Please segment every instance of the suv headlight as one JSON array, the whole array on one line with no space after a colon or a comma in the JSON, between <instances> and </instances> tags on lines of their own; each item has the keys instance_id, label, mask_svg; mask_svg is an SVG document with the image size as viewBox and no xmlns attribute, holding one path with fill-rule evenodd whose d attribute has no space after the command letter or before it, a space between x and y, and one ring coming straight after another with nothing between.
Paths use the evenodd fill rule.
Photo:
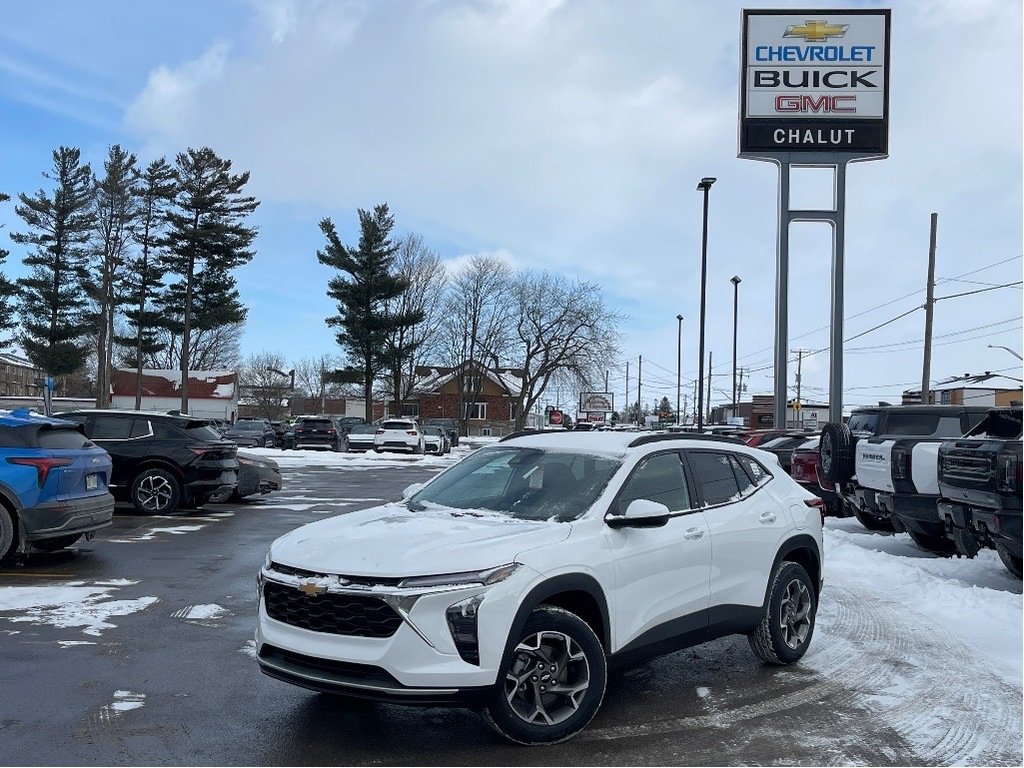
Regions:
<instances>
[{"instance_id":1,"label":"suv headlight","mask_svg":"<svg viewBox=\"0 0 1024 768\"><path fill-rule=\"evenodd\" d=\"M511 563L504 565L479 571L453 573L409 578L403 579L399 585L400 588L415 588L445 586L464 586L475 585L488 586L503 581L514 573L520 567L518 563Z\"/></svg>"}]
</instances>

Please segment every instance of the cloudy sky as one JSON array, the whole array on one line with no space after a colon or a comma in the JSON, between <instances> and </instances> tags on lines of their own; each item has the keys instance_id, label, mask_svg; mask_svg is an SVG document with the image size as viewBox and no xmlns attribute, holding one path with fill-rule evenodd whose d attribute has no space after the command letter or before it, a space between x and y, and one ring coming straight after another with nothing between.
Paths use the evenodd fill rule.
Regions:
<instances>
[{"instance_id":1,"label":"cloudy sky","mask_svg":"<svg viewBox=\"0 0 1024 768\"><path fill-rule=\"evenodd\" d=\"M707 347L714 355L713 401L727 401L731 384L733 274L739 276L739 359L751 392L771 393L777 173L773 165L736 158L740 14L742 7L893 7L890 158L849 168L845 337L850 338L916 307L924 301L930 212L938 212L937 294L940 298L1022 279L1021 4L1016 0L900 0L890 3L743 3L730 0L244 0L54 1L6 4L0 42L0 188L12 194L39 189L53 147L76 145L98 169L110 143L121 143L148 160L205 144L252 174L249 191L259 198L257 257L238 274L241 293L250 310L243 351L280 351L290 359L336 350L323 319L334 311L324 292L329 271L317 263L320 217L331 216L348 243L358 238L356 210L386 201L396 216L398 233L416 232L447 261L482 252L498 254L516 268L550 270L599 285L607 302L624 315L621 364L610 371L610 387L622 403L626 359L635 400L637 358L643 355L644 401L675 396L677 315L682 313L684 393L696 375L702 197L694 187L703 175L718 178L710 197ZM937 302L932 379L991 370L1021 377L1019 360L992 343L1021 350L1022 290L1012 287ZM924 314L919 311L847 343L844 405L871 403L920 384ZM828 344L830 232L826 225L793 227L789 350L820 350ZM831 187L821 171L794 176L795 207L825 207ZM827 398L828 357L826 352L804 357L804 400ZM21 247L7 243L7 274L21 275ZM21 228L10 203L0 210L0 224L15 232Z\"/></svg>"}]
</instances>

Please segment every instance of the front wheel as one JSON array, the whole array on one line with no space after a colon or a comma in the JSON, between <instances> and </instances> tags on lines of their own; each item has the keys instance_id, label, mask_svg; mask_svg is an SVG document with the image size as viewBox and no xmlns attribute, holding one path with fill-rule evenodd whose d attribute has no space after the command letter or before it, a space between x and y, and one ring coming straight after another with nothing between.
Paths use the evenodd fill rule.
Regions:
<instances>
[{"instance_id":1,"label":"front wheel","mask_svg":"<svg viewBox=\"0 0 1024 768\"><path fill-rule=\"evenodd\" d=\"M525 624L500 671L494 692L484 711L485 718L500 735L514 742L529 745L552 744L568 740L581 731L595 715L603 698L607 677L606 657L600 640L588 624L571 612L551 606L541 606L533 611Z\"/></svg>"},{"instance_id":2,"label":"front wheel","mask_svg":"<svg viewBox=\"0 0 1024 768\"><path fill-rule=\"evenodd\" d=\"M17 532L14 521L14 513L10 511L0 504L0 563L5 562L11 558L17 548Z\"/></svg>"},{"instance_id":3,"label":"front wheel","mask_svg":"<svg viewBox=\"0 0 1024 768\"><path fill-rule=\"evenodd\" d=\"M1012 554L1002 545L997 545L996 548L1000 559L1008 571L1019 579L1022 578L1022 558Z\"/></svg>"},{"instance_id":4,"label":"front wheel","mask_svg":"<svg viewBox=\"0 0 1024 768\"><path fill-rule=\"evenodd\" d=\"M132 484L130 495L133 504L138 512L144 514L160 514L170 512L177 508L180 500L180 492L176 478L164 469L153 468L144 471L136 477Z\"/></svg>"},{"instance_id":5,"label":"front wheel","mask_svg":"<svg viewBox=\"0 0 1024 768\"><path fill-rule=\"evenodd\" d=\"M814 587L805 569L798 563L785 561L776 573L770 590L767 608L759 627L747 638L752 649L766 664L793 664L803 656L812 638L816 613L816 603Z\"/></svg>"}]
</instances>

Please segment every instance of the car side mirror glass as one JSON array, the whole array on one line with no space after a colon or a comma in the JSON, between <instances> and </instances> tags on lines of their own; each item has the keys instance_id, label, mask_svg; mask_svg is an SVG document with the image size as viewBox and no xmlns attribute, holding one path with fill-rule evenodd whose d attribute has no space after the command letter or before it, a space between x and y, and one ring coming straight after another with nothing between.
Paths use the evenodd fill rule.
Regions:
<instances>
[{"instance_id":1,"label":"car side mirror glass","mask_svg":"<svg viewBox=\"0 0 1024 768\"><path fill-rule=\"evenodd\" d=\"M634 499L627 507L623 515L614 515L606 517L606 523L612 528L632 527L643 528L664 526L667 522L671 513L666 505L647 499Z\"/></svg>"},{"instance_id":2,"label":"car side mirror glass","mask_svg":"<svg viewBox=\"0 0 1024 768\"><path fill-rule=\"evenodd\" d=\"M408 486L403 490L402 497L403 500L406 500L423 488L425 484L423 483L413 483Z\"/></svg>"}]
</instances>

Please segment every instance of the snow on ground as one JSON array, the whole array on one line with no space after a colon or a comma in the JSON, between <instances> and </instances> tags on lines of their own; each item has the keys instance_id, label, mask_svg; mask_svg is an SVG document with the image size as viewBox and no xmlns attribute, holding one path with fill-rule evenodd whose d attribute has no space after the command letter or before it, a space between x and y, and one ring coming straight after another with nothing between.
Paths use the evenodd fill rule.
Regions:
<instances>
[{"instance_id":1,"label":"snow on ground","mask_svg":"<svg viewBox=\"0 0 1024 768\"><path fill-rule=\"evenodd\" d=\"M825 529L825 590L822 601L826 601L831 584L871 601L904 607L908 621L924 623L949 638L959 640L987 661L986 666L1021 692L1024 673L1022 610L1022 582L1008 573L993 550L984 550L974 559L937 557L916 547L907 534L885 535L868 531L854 519L830 519Z\"/></svg>"},{"instance_id":2,"label":"snow on ground","mask_svg":"<svg viewBox=\"0 0 1024 768\"><path fill-rule=\"evenodd\" d=\"M115 600L110 597L118 588L105 584L77 581L59 585L52 585L17 587L0 587L0 621L21 622L65 628L80 629L85 635L100 636L102 631L116 627L109 619L124 616L146 609L157 602L159 598L150 596L129 600Z\"/></svg>"},{"instance_id":3,"label":"snow on ground","mask_svg":"<svg viewBox=\"0 0 1024 768\"><path fill-rule=\"evenodd\" d=\"M187 607L173 613L172 616L176 618L180 618L191 621L201 621L219 618L228 612L222 606L215 604L202 604Z\"/></svg>"}]
</instances>

